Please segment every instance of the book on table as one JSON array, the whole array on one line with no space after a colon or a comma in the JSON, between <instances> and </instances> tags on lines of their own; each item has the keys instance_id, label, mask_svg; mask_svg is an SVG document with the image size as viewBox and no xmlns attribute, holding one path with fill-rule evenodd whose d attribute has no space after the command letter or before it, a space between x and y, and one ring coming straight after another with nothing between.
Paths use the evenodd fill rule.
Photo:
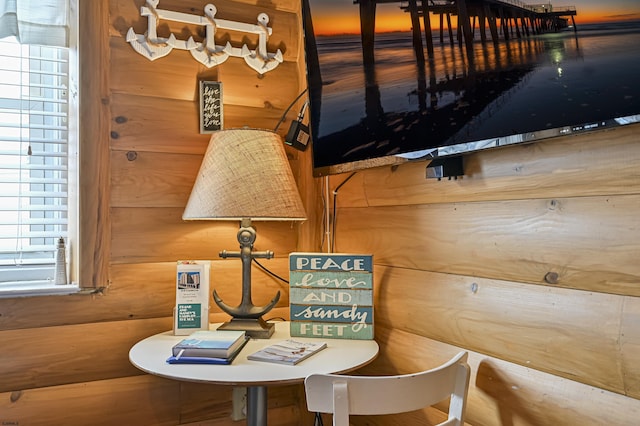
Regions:
<instances>
[{"instance_id":1,"label":"book on table","mask_svg":"<svg viewBox=\"0 0 640 426\"><path fill-rule=\"evenodd\" d=\"M327 347L326 342L305 342L289 339L271 345L249 355L246 359L250 360L292 365L294 365L311 356L323 349Z\"/></svg>"},{"instance_id":2,"label":"book on table","mask_svg":"<svg viewBox=\"0 0 640 426\"><path fill-rule=\"evenodd\" d=\"M216 364L227 365L231 364L244 347L249 340L249 336L246 336L240 340L240 345L232 352L228 356L224 357L196 356L183 356L184 350L181 350L177 355L169 357L166 362L170 364Z\"/></svg>"},{"instance_id":3,"label":"book on table","mask_svg":"<svg viewBox=\"0 0 640 426\"><path fill-rule=\"evenodd\" d=\"M201 331L196 331L172 347L172 356L193 357L227 358L234 354L236 350L246 342L247 338L245 331L221 330L205 330Z\"/></svg>"}]
</instances>

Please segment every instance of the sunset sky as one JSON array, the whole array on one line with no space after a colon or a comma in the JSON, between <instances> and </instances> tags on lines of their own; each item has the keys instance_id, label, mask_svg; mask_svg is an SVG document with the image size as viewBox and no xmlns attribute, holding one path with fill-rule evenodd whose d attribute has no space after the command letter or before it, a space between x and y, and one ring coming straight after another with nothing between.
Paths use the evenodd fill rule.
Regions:
<instances>
[{"instance_id":1,"label":"sunset sky","mask_svg":"<svg viewBox=\"0 0 640 426\"><path fill-rule=\"evenodd\" d=\"M575 6L577 13L575 18L577 27L582 23L590 23L606 21L640 20L640 0L558 0L550 2L554 7ZM351 0L310 0L314 21L314 29L317 34L334 34L359 32L359 6ZM406 31L410 30L410 19L408 15L398 10L400 2L389 4L378 4L377 9L376 30L381 32L402 30ZM434 29L439 27L439 17L432 15L431 22ZM532 1L524 0L524 4L539 4Z\"/></svg>"}]
</instances>

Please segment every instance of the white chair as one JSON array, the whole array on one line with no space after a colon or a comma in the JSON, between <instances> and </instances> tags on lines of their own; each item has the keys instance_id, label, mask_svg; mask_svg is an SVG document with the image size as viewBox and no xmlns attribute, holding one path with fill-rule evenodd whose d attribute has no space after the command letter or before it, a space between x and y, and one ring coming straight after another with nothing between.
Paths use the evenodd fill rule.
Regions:
<instances>
[{"instance_id":1,"label":"white chair","mask_svg":"<svg viewBox=\"0 0 640 426\"><path fill-rule=\"evenodd\" d=\"M349 415L373 415L392 414L417 410L445 400L450 397L448 420L438 425L457 426L464 426L464 415L470 376L470 369L467 363L467 352L462 351L446 363L434 369L412 374L387 376L359 376L328 374L313 374L304 379L308 411L312 412L333 414L333 426L347 426L349 422Z\"/></svg>"}]
</instances>

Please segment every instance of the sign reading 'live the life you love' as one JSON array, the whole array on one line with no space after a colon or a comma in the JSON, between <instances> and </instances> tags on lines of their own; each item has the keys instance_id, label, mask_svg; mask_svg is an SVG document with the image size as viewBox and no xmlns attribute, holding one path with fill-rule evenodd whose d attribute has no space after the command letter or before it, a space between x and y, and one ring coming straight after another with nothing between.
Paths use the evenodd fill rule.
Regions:
<instances>
[{"instance_id":1,"label":"sign reading 'live the life you love'","mask_svg":"<svg viewBox=\"0 0 640 426\"><path fill-rule=\"evenodd\" d=\"M373 256L361 254L319 253L291 253L289 258L290 274L290 336L356 339L366 340L374 338L373 315Z\"/></svg>"},{"instance_id":2,"label":"sign reading 'live the life you love'","mask_svg":"<svg viewBox=\"0 0 640 426\"><path fill-rule=\"evenodd\" d=\"M211 133L223 129L223 110L222 87L222 83L215 81L200 81L200 133L203 134Z\"/></svg>"}]
</instances>

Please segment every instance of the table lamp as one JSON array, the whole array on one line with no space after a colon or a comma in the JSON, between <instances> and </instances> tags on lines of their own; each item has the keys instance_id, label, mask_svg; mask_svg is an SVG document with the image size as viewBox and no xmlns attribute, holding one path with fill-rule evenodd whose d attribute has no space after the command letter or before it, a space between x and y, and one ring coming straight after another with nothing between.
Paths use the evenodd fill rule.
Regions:
<instances>
[{"instance_id":1,"label":"table lamp","mask_svg":"<svg viewBox=\"0 0 640 426\"><path fill-rule=\"evenodd\" d=\"M244 330L252 338L268 338L274 333L274 325L266 322L262 317L274 307L280 298L280 291L266 306L254 306L251 295L251 263L254 258L273 258L273 251L253 252L256 232L252 225L252 220L266 221L305 220L304 208L287 158L282 140L278 134L265 130L244 128L215 131L212 135L183 215L183 220L240 220L240 227L237 236L241 251L231 252L224 250L219 254L221 258L240 258L242 263L242 297L240 305L236 307L228 306L213 290L213 299L222 310L231 316L231 320L221 325L219 329Z\"/></svg>"}]
</instances>

